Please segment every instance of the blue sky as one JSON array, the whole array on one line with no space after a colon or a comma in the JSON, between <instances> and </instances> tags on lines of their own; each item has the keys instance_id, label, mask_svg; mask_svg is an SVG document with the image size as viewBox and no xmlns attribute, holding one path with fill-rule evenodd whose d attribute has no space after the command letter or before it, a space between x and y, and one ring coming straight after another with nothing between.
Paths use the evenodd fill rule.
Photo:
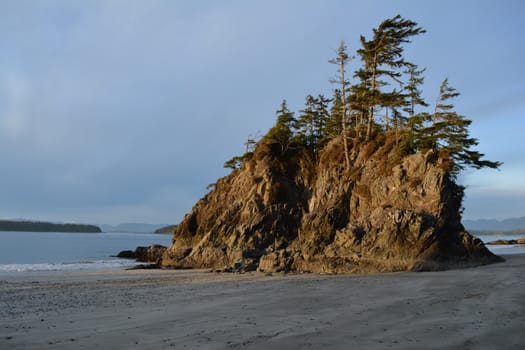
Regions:
<instances>
[{"instance_id":1,"label":"blue sky","mask_svg":"<svg viewBox=\"0 0 525 350\"><path fill-rule=\"evenodd\" d=\"M500 170L465 171L459 180L467 186L464 217L469 219L525 216L525 172L524 149L525 81L524 2L519 0L413 1L276 0L188 1L48 1L2 0L0 10L0 217L99 223L139 222L156 223L177 223L206 191L206 186L228 172L222 167L225 160L243 152L243 143L247 136L265 132L273 123L281 100L286 98L292 110L301 110L306 94L330 93L334 67L328 63L340 41L345 39L351 52L357 49L359 35L369 36L373 27L398 13L421 24L427 31L406 48L406 58L427 69L424 95L430 104L435 100L439 84L445 78L463 94L456 102L457 111L474 121L470 133L481 141L478 149L490 159L505 162Z\"/></svg>"}]
</instances>

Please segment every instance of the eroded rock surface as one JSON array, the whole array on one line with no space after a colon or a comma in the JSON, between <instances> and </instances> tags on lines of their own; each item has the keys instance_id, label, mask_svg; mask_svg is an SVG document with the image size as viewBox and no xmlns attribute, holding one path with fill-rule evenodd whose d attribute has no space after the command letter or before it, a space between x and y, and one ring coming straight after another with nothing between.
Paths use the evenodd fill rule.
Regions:
<instances>
[{"instance_id":1,"label":"eroded rock surface","mask_svg":"<svg viewBox=\"0 0 525 350\"><path fill-rule=\"evenodd\" d=\"M265 144L259 144L250 160L229 175L219 180L208 194L199 200L174 231L172 244L163 255L161 264L167 267L186 268L190 267L235 270L234 266L250 266L266 272L287 271L307 271L323 273L340 273L446 269L453 267L464 267L495 262L503 260L489 252L482 242L465 231L460 216L463 188L455 184L448 171L448 160L433 151L402 156L392 142L379 146L372 142L354 147L351 154L352 166L349 170L344 169L340 139L334 139L315 159L306 153L278 154Z\"/></svg>"}]
</instances>

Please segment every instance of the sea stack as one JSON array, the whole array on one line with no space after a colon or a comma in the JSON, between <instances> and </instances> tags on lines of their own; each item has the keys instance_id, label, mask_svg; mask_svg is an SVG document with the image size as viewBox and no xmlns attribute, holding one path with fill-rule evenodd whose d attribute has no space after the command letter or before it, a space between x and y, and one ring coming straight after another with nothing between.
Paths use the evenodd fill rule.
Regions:
<instances>
[{"instance_id":1,"label":"sea stack","mask_svg":"<svg viewBox=\"0 0 525 350\"><path fill-rule=\"evenodd\" d=\"M420 90L424 80L423 70L403 56L404 45L426 31L415 22L397 15L381 22L370 38L360 37L361 47L355 52L362 65L352 74L348 71L352 57L345 42L341 42L334 58L328 61L336 66L333 97L308 95L297 119L284 99L277 113L277 122L260 141L246 140L246 154L231 159L224 164L233 169L231 174L219 180L211 191L194 206L174 231L172 244L162 256L162 265L172 267L203 267L229 271L258 270L267 272L282 271L308 271L322 273L341 273L447 269L453 267L469 267L503 260L487 250L483 243L466 232L461 223L461 208L464 189L455 182L458 173L465 168L497 168L503 163L486 160L475 148L479 141L469 135L468 128L472 121L455 112L452 100L460 95L446 79L441 83L435 106L428 111Z\"/></svg>"},{"instance_id":2,"label":"sea stack","mask_svg":"<svg viewBox=\"0 0 525 350\"><path fill-rule=\"evenodd\" d=\"M291 148L285 151L267 137L258 142L252 154L244 160L239 168L217 181L212 190L199 201L174 230L172 244L163 255L161 264L165 267L180 268L207 268L225 271L254 270L269 272L288 271L326 273L356 273L435 270L473 266L503 261L488 250L481 241L466 232L461 223L461 208L464 188L456 184L451 173L450 158L438 150L410 153L405 152L397 145L395 137L387 136L366 142L355 143L349 150L350 168L345 166L342 136L334 138L315 155L310 152Z\"/></svg>"}]
</instances>

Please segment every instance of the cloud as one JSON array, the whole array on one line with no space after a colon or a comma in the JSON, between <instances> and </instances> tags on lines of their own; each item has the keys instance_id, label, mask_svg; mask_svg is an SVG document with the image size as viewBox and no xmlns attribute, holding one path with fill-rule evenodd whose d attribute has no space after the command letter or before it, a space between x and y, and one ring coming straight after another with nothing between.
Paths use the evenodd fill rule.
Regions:
<instances>
[{"instance_id":1,"label":"cloud","mask_svg":"<svg viewBox=\"0 0 525 350\"><path fill-rule=\"evenodd\" d=\"M20 135L27 125L28 122L25 108L29 103L31 93L29 84L24 78L12 71L8 71L2 85L0 88L0 94L2 103L2 107L0 107L0 131L4 137L15 138Z\"/></svg>"}]
</instances>

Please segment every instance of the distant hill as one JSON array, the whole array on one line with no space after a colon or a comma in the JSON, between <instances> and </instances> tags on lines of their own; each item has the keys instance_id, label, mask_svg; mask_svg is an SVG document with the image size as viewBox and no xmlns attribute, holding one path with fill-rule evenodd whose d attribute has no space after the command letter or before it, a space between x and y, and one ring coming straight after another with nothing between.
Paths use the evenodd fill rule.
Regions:
<instances>
[{"instance_id":1,"label":"distant hill","mask_svg":"<svg viewBox=\"0 0 525 350\"><path fill-rule=\"evenodd\" d=\"M65 223L56 223L32 221L20 220L0 220L0 231L36 232L63 232L86 233L98 233L102 232L100 228L93 225Z\"/></svg>"},{"instance_id":2,"label":"distant hill","mask_svg":"<svg viewBox=\"0 0 525 350\"><path fill-rule=\"evenodd\" d=\"M103 232L117 232L138 233L154 233L158 229L168 225L166 224L156 224L134 223L122 223L117 225L110 225L104 224L100 225Z\"/></svg>"},{"instance_id":3,"label":"distant hill","mask_svg":"<svg viewBox=\"0 0 525 350\"><path fill-rule=\"evenodd\" d=\"M525 217L518 218L511 218L500 220L490 219L468 220L463 220L463 224L467 230L476 230L499 231L510 231L514 230L525 229Z\"/></svg>"},{"instance_id":4,"label":"distant hill","mask_svg":"<svg viewBox=\"0 0 525 350\"><path fill-rule=\"evenodd\" d=\"M162 234L169 234L173 233L173 230L178 226L176 225L169 225L160 228L154 231L156 232L153 233Z\"/></svg>"}]
</instances>

